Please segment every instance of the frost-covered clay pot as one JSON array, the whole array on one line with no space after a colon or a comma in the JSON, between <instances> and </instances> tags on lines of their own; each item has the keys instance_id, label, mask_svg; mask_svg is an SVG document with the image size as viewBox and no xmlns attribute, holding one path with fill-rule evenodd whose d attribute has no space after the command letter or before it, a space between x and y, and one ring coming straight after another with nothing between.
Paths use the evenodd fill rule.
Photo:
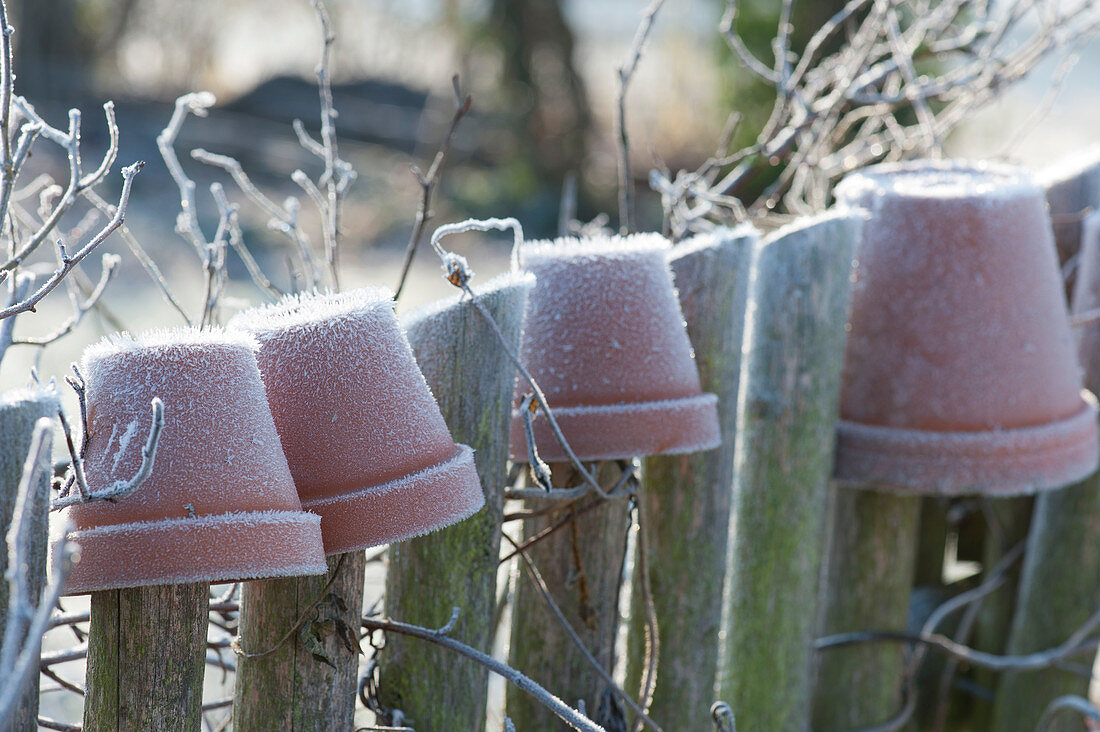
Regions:
<instances>
[{"instance_id":1,"label":"frost-covered clay pot","mask_svg":"<svg viewBox=\"0 0 1100 732\"><path fill-rule=\"evenodd\" d=\"M1086 476L1097 467L1098 442L1095 400L1082 388L1044 196L1025 171L1013 167L946 161L921 161L876 166L846 178L837 188L838 201L870 211L857 261L843 376L836 471L839 480L891 489L927 493L1021 494L1061 486Z\"/></svg>"},{"instance_id":2,"label":"frost-covered clay pot","mask_svg":"<svg viewBox=\"0 0 1100 732\"><path fill-rule=\"evenodd\" d=\"M109 337L85 350L81 366L87 385L89 440L85 469L93 493L130 478L138 471L152 420L150 401L158 396L164 404L164 421L150 478L134 493L115 502L99 501L75 505L60 512L76 526L71 536L81 554L69 577L69 594L121 587L320 574L326 572L318 517L302 511L267 403L255 356L257 342L246 334L184 329Z\"/></svg>"},{"instance_id":3,"label":"frost-covered clay pot","mask_svg":"<svg viewBox=\"0 0 1100 732\"><path fill-rule=\"evenodd\" d=\"M367 288L339 294L311 294L287 297L277 303L241 313L229 325L253 333L262 345L258 357L274 419L304 508L321 515L326 553L341 553L413 537L465 519L483 506L484 498L470 448L454 442L396 318L391 291L380 288Z\"/></svg>"},{"instance_id":4,"label":"frost-covered clay pot","mask_svg":"<svg viewBox=\"0 0 1100 732\"><path fill-rule=\"evenodd\" d=\"M647 234L624 237L572 239L522 244L516 252L514 265L535 275L521 348L521 360L541 387L563 434L581 460L617 459L643 455L697 452L717 447L720 441L715 395L703 393L666 256L669 244L662 236ZM562 461L568 459L540 411L532 423L537 450L543 460ZM511 424L510 453L514 461L529 461L523 416L516 410ZM516 384L517 400L531 389L521 375Z\"/></svg>"}]
</instances>

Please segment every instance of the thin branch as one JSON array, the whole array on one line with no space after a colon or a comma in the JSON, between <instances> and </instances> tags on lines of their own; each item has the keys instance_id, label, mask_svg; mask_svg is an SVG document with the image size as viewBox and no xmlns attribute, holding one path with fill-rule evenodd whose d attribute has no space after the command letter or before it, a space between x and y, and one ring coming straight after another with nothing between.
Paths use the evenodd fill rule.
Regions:
<instances>
[{"instance_id":1,"label":"thin branch","mask_svg":"<svg viewBox=\"0 0 1100 732\"><path fill-rule=\"evenodd\" d=\"M77 504L92 501L108 501L112 502L123 499L138 490L150 478L155 462L157 447L164 422L164 405L158 397L151 399L152 419L146 442L142 449L142 458L138 469L132 477L126 480L118 480L101 490L93 492L87 484L82 471L82 457L75 453L67 425L65 427L68 448L72 462L78 493L62 496L51 502L50 511L56 511ZM62 412L61 419L65 420Z\"/></svg>"},{"instance_id":2,"label":"thin branch","mask_svg":"<svg viewBox=\"0 0 1100 732\"><path fill-rule=\"evenodd\" d=\"M98 304L110 281L116 273L121 260L116 254L104 254L102 260L102 265L100 278L91 293L83 300L74 300L74 311L67 320L52 333L45 336L23 338L12 340L13 344L45 347L59 340L72 332L80 323L86 313Z\"/></svg>"},{"instance_id":3,"label":"thin branch","mask_svg":"<svg viewBox=\"0 0 1100 732\"><path fill-rule=\"evenodd\" d=\"M322 28L322 44L320 57L316 70L321 108L321 144L325 169L319 181L327 191L328 205L323 210L323 233L325 245L325 257L333 289L339 291L339 234L341 202L350 183L355 180L356 175L350 165L339 157L335 128L336 112L333 105L330 68L331 48L335 40L327 10L321 0L311 0Z\"/></svg>"},{"instance_id":4,"label":"thin branch","mask_svg":"<svg viewBox=\"0 0 1100 732\"><path fill-rule=\"evenodd\" d=\"M157 137L157 145L163 159L180 193L180 214L177 220L176 231L191 243L201 262L205 256L206 242L198 221L195 197L195 183L187 176L180 163L174 147L183 123L189 114L199 117L208 116L208 111L216 102L215 96L208 92L198 92L183 95L177 98L172 116L167 125Z\"/></svg>"},{"instance_id":5,"label":"thin branch","mask_svg":"<svg viewBox=\"0 0 1100 732\"><path fill-rule=\"evenodd\" d=\"M608 686L644 723L657 732L661 732L661 727L649 717L645 710L628 694L617 685L611 675L592 655L570 624L551 594L541 574L526 552L518 551L519 555L529 576L555 618L588 663ZM508 534L502 534L503 538L512 544L514 549L519 550L519 546Z\"/></svg>"},{"instance_id":6,"label":"thin branch","mask_svg":"<svg viewBox=\"0 0 1100 732\"><path fill-rule=\"evenodd\" d=\"M446 251L440 244L441 239L446 236L470 231L513 230L513 263L520 266L523 229L515 218L491 218L483 220L471 219L438 227L432 234L430 244L442 261L445 275L449 282L464 291L495 334L505 353L516 367L533 392L555 438L566 454L569 461L592 489L602 496L607 497L607 493L579 459L563 434L540 387L522 362L486 307L470 288L469 281L473 275L465 258L455 253Z\"/></svg>"},{"instance_id":7,"label":"thin branch","mask_svg":"<svg viewBox=\"0 0 1100 732\"><path fill-rule=\"evenodd\" d=\"M1037 732L1041 732L1053 728L1055 718L1065 711L1076 712L1086 718L1095 722L1100 722L1100 710L1088 700L1079 696L1071 695L1063 695L1053 700L1046 708L1036 727Z\"/></svg>"},{"instance_id":8,"label":"thin branch","mask_svg":"<svg viewBox=\"0 0 1100 732\"><path fill-rule=\"evenodd\" d=\"M505 679L546 707L563 721L575 729L584 732L605 732L603 728L576 710L570 707L539 684L520 672L484 653L435 630L391 620L364 617L361 621L363 628L372 631L393 632L434 643L457 653L476 662Z\"/></svg>"},{"instance_id":9,"label":"thin branch","mask_svg":"<svg viewBox=\"0 0 1100 732\"><path fill-rule=\"evenodd\" d=\"M415 223L407 245L394 297L395 301L399 299L405 286L414 257L421 241L426 224L433 217L432 204L433 195L438 185L442 167L450 150L460 122L470 111L472 104L472 97L461 94L457 73L452 79L454 93L455 109L449 128L426 174L422 173L418 167L412 165L412 172L417 179L421 189L421 197L416 214Z\"/></svg>"},{"instance_id":10,"label":"thin branch","mask_svg":"<svg viewBox=\"0 0 1100 732\"><path fill-rule=\"evenodd\" d=\"M616 122L619 178L619 229L622 234L632 233L635 229L634 224L634 184L629 157L630 149L626 123L626 97L629 86L640 60L658 12L663 5L664 0L654 0L645 11L635 34L627 60L617 69L618 79L618 90L616 100Z\"/></svg>"},{"instance_id":11,"label":"thin branch","mask_svg":"<svg viewBox=\"0 0 1100 732\"><path fill-rule=\"evenodd\" d=\"M124 181L119 203L113 218L99 233L73 255L69 255L59 243L61 265L37 291L24 300L0 311L0 320L19 313L34 310L36 305L57 286L74 267L104 241L123 223L130 195L133 178L144 165L142 161L123 169L122 173Z\"/></svg>"},{"instance_id":12,"label":"thin branch","mask_svg":"<svg viewBox=\"0 0 1100 732\"><path fill-rule=\"evenodd\" d=\"M202 149L196 149L191 152L192 158L199 162L222 169L229 174L242 192L259 207L270 216L269 227L284 234L294 245L308 277L307 287L312 288L319 286L322 280L322 274L308 237L301 228L299 222L299 214L300 204L296 198L288 197L280 207L262 192L251 180L238 160L230 156L212 153Z\"/></svg>"},{"instance_id":13,"label":"thin branch","mask_svg":"<svg viewBox=\"0 0 1100 732\"><path fill-rule=\"evenodd\" d=\"M171 291L166 279L153 259L140 244L127 225L123 223L118 230L121 237L152 281L157 287L166 303L172 307L181 317L186 325L193 325L191 319ZM93 191L89 190L84 196L102 213L114 216L115 206L109 203Z\"/></svg>"}]
</instances>

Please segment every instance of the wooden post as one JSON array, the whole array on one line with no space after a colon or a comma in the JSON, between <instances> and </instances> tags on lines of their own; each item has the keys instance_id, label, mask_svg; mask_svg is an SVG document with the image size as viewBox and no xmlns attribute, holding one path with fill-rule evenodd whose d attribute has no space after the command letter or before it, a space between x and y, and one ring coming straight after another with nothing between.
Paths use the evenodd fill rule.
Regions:
<instances>
[{"instance_id":1,"label":"wooden post","mask_svg":"<svg viewBox=\"0 0 1100 732\"><path fill-rule=\"evenodd\" d=\"M866 630L906 630L916 562L917 531L921 498L835 486L830 496L829 525L819 635ZM821 651L816 662L812 729L826 732L867 726L888 720L899 708L906 652L902 645L872 644Z\"/></svg>"},{"instance_id":2,"label":"wooden post","mask_svg":"<svg viewBox=\"0 0 1100 732\"><path fill-rule=\"evenodd\" d=\"M983 573L988 573L1001 561L1005 554L1027 539L1035 497L1025 496L1008 498L986 498L988 517L997 527L987 533L982 560ZM979 609L972 639L965 642L984 652L998 654L1005 652L1015 612L1019 589L1021 563L1017 562L1005 575L1005 584L984 600ZM969 709L968 716L974 729L990 729L993 705L989 700L968 694ZM992 691L998 683L999 674L988 669L974 668L973 679L980 687Z\"/></svg>"},{"instance_id":3,"label":"wooden post","mask_svg":"<svg viewBox=\"0 0 1100 732\"><path fill-rule=\"evenodd\" d=\"M1007 653L1029 653L1062 643L1094 612L1100 599L1100 477L1095 474L1074 486L1046 492L1036 497L1013 622L1007 644ZM1056 668L1029 672L1011 672L1003 674L997 687L993 718L996 730L1033 730L1047 704L1062 694L1088 695L1089 679ZM1100 207L1100 147L1092 154L1083 156L1084 164L1052 169L1044 176L1060 254L1073 257L1081 244L1081 220L1086 209ZM1085 387L1094 392L1100 391L1100 329L1095 322L1078 329L1080 357L1085 376ZM1082 312L1100 305L1096 292L1073 292L1074 311Z\"/></svg>"},{"instance_id":4,"label":"wooden post","mask_svg":"<svg viewBox=\"0 0 1100 732\"><path fill-rule=\"evenodd\" d=\"M234 706L234 729L241 732L286 729L316 732L350 730L354 727L359 651L346 632L357 634L362 611L365 567L365 552L357 551L329 557L327 575L263 580L242 583L239 627L242 648L258 657L238 657ZM286 637L305 612L310 613L299 630ZM331 581L327 597L315 604Z\"/></svg>"},{"instance_id":5,"label":"wooden post","mask_svg":"<svg viewBox=\"0 0 1100 732\"><path fill-rule=\"evenodd\" d=\"M507 482L508 439L515 369L491 328L471 299L455 299L412 315L408 320L408 335L418 361L455 439L474 448L476 465L486 497L486 509L452 527L390 547L385 599L387 614L402 621L432 628L444 626L456 606L460 608L459 620L450 636L484 652L491 652L505 486ZM380 657L379 701L387 708L400 709L419 732L484 729L488 684L488 670L438 646L391 634ZM476 298L494 318L513 352L518 350L526 302L534 278L510 275L488 285Z\"/></svg>"},{"instance_id":6,"label":"wooden post","mask_svg":"<svg viewBox=\"0 0 1100 732\"><path fill-rule=\"evenodd\" d=\"M942 586L948 530L946 514L948 509L948 499L939 497L928 496L920 499L920 512L916 554L916 566L914 580L915 586Z\"/></svg>"},{"instance_id":7,"label":"wooden post","mask_svg":"<svg viewBox=\"0 0 1100 732\"><path fill-rule=\"evenodd\" d=\"M91 594L84 727L89 732L105 730L165 730L198 731L201 726L201 708L208 622L209 583L194 583L99 591Z\"/></svg>"},{"instance_id":8,"label":"wooden post","mask_svg":"<svg viewBox=\"0 0 1100 732\"><path fill-rule=\"evenodd\" d=\"M774 232L758 248L750 289L745 360L741 373L730 554L718 680L719 698L731 704L740 728L798 730L808 728L812 695L810 671L812 634L816 630L818 578L822 559L827 497L833 462L840 383L853 257L863 221L854 213L839 212Z\"/></svg>"},{"instance_id":9,"label":"wooden post","mask_svg":"<svg viewBox=\"0 0 1100 732\"><path fill-rule=\"evenodd\" d=\"M1052 224L1060 263L1065 265L1079 253L1081 245L1081 220L1088 210L1100 207L1100 144L1082 152L1075 152L1044 170L1038 175L1044 188L1052 220ZM1067 294L1072 303L1073 288L1076 278L1077 266L1070 266L1066 281Z\"/></svg>"},{"instance_id":10,"label":"wooden post","mask_svg":"<svg viewBox=\"0 0 1100 732\"><path fill-rule=\"evenodd\" d=\"M658 621L659 666L651 709L653 719L700 730L710 725L709 707L713 703L733 479L733 464L741 349L751 256L759 233L747 226L698 238L673 248L669 258L704 391L717 394L722 445L714 450L695 454L647 457L644 461L644 489L639 498L645 505L647 549L653 603ZM645 673L645 613L639 591L634 592L628 639L626 691L636 694Z\"/></svg>"},{"instance_id":11,"label":"wooden post","mask_svg":"<svg viewBox=\"0 0 1100 732\"><path fill-rule=\"evenodd\" d=\"M52 418L58 410L57 395L51 390L18 390L0 396L0 641L4 640L9 608L9 586L3 575L7 569L7 545L3 541L7 535L13 517L19 485L30 447L36 423L42 418ZM48 532L48 505L42 505L31 531L33 536L28 559L29 589L33 597L32 603L36 607L46 579ZM29 684L9 723L0 727L5 732L33 732L37 730L38 694L37 677ZM50 477L48 471L33 489L36 495L43 495L48 503Z\"/></svg>"},{"instance_id":12,"label":"wooden post","mask_svg":"<svg viewBox=\"0 0 1100 732\"><path fill-rule=\"evenodd\" d=\"M619 597L630 517L628 503L624 498L605 500L591 493L587 497L566 503L549 503L535 499L526 501L527 510L548 512L525 522L524 536L527 540L558 524L562 526L526 551L541 573L556 604L605 672L614 670L615 645L619 624ZM605 729L625 729L619 701L575 646L520 565L514 603L509 664L534 678L569 705L584 705L583 711ZM518 730L570 729L520 691L509 686L505 710ZM555 487L566 488L580 485L570 464L552 464ZM602 486L615 485L621 473L614 462L603 462L596 476Z\"/></svg>"}]
</instances>

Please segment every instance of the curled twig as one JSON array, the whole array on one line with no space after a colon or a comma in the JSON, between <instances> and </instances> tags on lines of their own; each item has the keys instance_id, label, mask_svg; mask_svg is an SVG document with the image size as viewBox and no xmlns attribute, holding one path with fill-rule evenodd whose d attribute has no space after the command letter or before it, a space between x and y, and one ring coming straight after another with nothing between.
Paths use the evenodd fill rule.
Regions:
<instances>
[{"instance_id":1,"label":"curled twig","mask_svg":"<svg viewBox=\"0 0 1100 732\"><path fill-rule=\"evenodd\" d=\"M56 511L80 503L92 501L116 501L131 495L141 487L151 476L155 461L157 448L164 422L164 404L159 398L155 397L151 400L152 420L146 442L142 449L142 458L140 466L133 476L126 480L118 480L102 490L93 492L88 485L84 476L82 456L75 450L69 429L63 411L59 413L61 418L72 463L73 473L78 490L77 494L64 495L51 502L50 511Z\"/></svg>"}]
</instances>

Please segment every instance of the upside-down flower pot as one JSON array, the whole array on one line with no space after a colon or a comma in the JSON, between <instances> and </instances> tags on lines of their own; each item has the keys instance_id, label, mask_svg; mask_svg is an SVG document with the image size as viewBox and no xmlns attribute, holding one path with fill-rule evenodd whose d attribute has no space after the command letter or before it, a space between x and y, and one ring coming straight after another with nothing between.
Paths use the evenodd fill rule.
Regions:
<instances>
[{"instance_id":1,"label":"upside-down flower pot","mask_svg":"<svg viewBox=\"0 0 1100 732\"><path fill-rule=\"evenodd\" d=\"M858 253L843 377L836 474L842 481L904 491L945 494L1022 494L1061 486L1084 477L1097 468L1098 444L1095 399L1083 391L1044 196L1024 171L1015 167L947 161L878 165L846 178L837 188L838 200L871 212Z\"/></svg>"},{"instance_id":2,"label":"upside-down flower pot","mask_svg":"<svg viewBox=\"0 0 1100 732\"><path fill-rule=\"evenodd\" d=\"M465 519L481 508L485 500L469 446L455 444L395 316L392 294L384 288L368 288L337 294L303 294L239 314L229 325L252 333L262 343L258 357L273 415L304 508L321 515L325 549L331 555L410 538Z\"/></svg>"},{"instance_id":3,"label":"upside-down flower pot","mask_svg":"<svg viewBox=\"0 0 1100 732\"><path fill-rule=\"evenodd\" d=\"M152 421L150 401L157 396L164 404L164 421L151 474L136 492L115 501L83 502L62 510L75 527L70 536L81 554L69 577L67 592L78 593L124 587L320 574L326 571L318 516L302 511L267 403L255 355L257 343L247 334L185 329L112 336L85 350L81 365L87 388L89 442L84 471L93 494L136 474Z\"/></svg>"},{"instance_id":4,"label":"upside-down flower pot","mask_svg":"<svg viewBox=\"0 0 1100 732\"><path fill-rule=\"evenodd\" d=\"M716 448L720 441L715 395L703 393L667 260L668 241L656 234L620 237L523 243L515 252L515 265L536 275L519 356L543 391L555 419L578 458L585 460L621 459L635 456L694 452ZM565 461L567 457L540 409L530 423L539 457L549 461ZM523 415L516 409L511 426L510 451L513 461L530 461ZM521 375L516 384L517 400L532 389Z\"/></svg>"}]
</instances>

